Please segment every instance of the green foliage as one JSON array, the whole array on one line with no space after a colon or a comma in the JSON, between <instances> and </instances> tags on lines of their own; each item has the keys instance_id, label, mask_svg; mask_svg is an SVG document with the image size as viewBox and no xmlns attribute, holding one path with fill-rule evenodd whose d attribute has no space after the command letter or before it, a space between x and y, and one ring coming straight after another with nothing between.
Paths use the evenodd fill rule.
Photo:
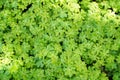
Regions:
<instances>
[{"instance_id":1,"label":"green foliage","mask_svg":"<svg viewBox=\"0 0 120 80\"><path fill-rule=\"evenodd\" d=\"M120 80L120 5L119 7L120 1L118 0L15 0L1 0L0 3L0 80Z\"/></svg>"}]
</instances>

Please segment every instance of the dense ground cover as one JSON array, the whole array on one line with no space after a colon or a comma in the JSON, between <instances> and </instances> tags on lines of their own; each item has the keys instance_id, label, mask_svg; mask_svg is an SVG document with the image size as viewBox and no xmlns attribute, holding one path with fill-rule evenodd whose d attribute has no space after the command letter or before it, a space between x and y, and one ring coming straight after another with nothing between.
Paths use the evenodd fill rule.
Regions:
<instances>
[{"instance_id":1,"label":"dense ground cover","mask_svg":"<svg viewBox=\"0 0 120 80\"><path fill-rule=\"evenodd\" d=\"M120 80L120 0L0 0L0 80Z\"/></svg>"}]
</instances>

